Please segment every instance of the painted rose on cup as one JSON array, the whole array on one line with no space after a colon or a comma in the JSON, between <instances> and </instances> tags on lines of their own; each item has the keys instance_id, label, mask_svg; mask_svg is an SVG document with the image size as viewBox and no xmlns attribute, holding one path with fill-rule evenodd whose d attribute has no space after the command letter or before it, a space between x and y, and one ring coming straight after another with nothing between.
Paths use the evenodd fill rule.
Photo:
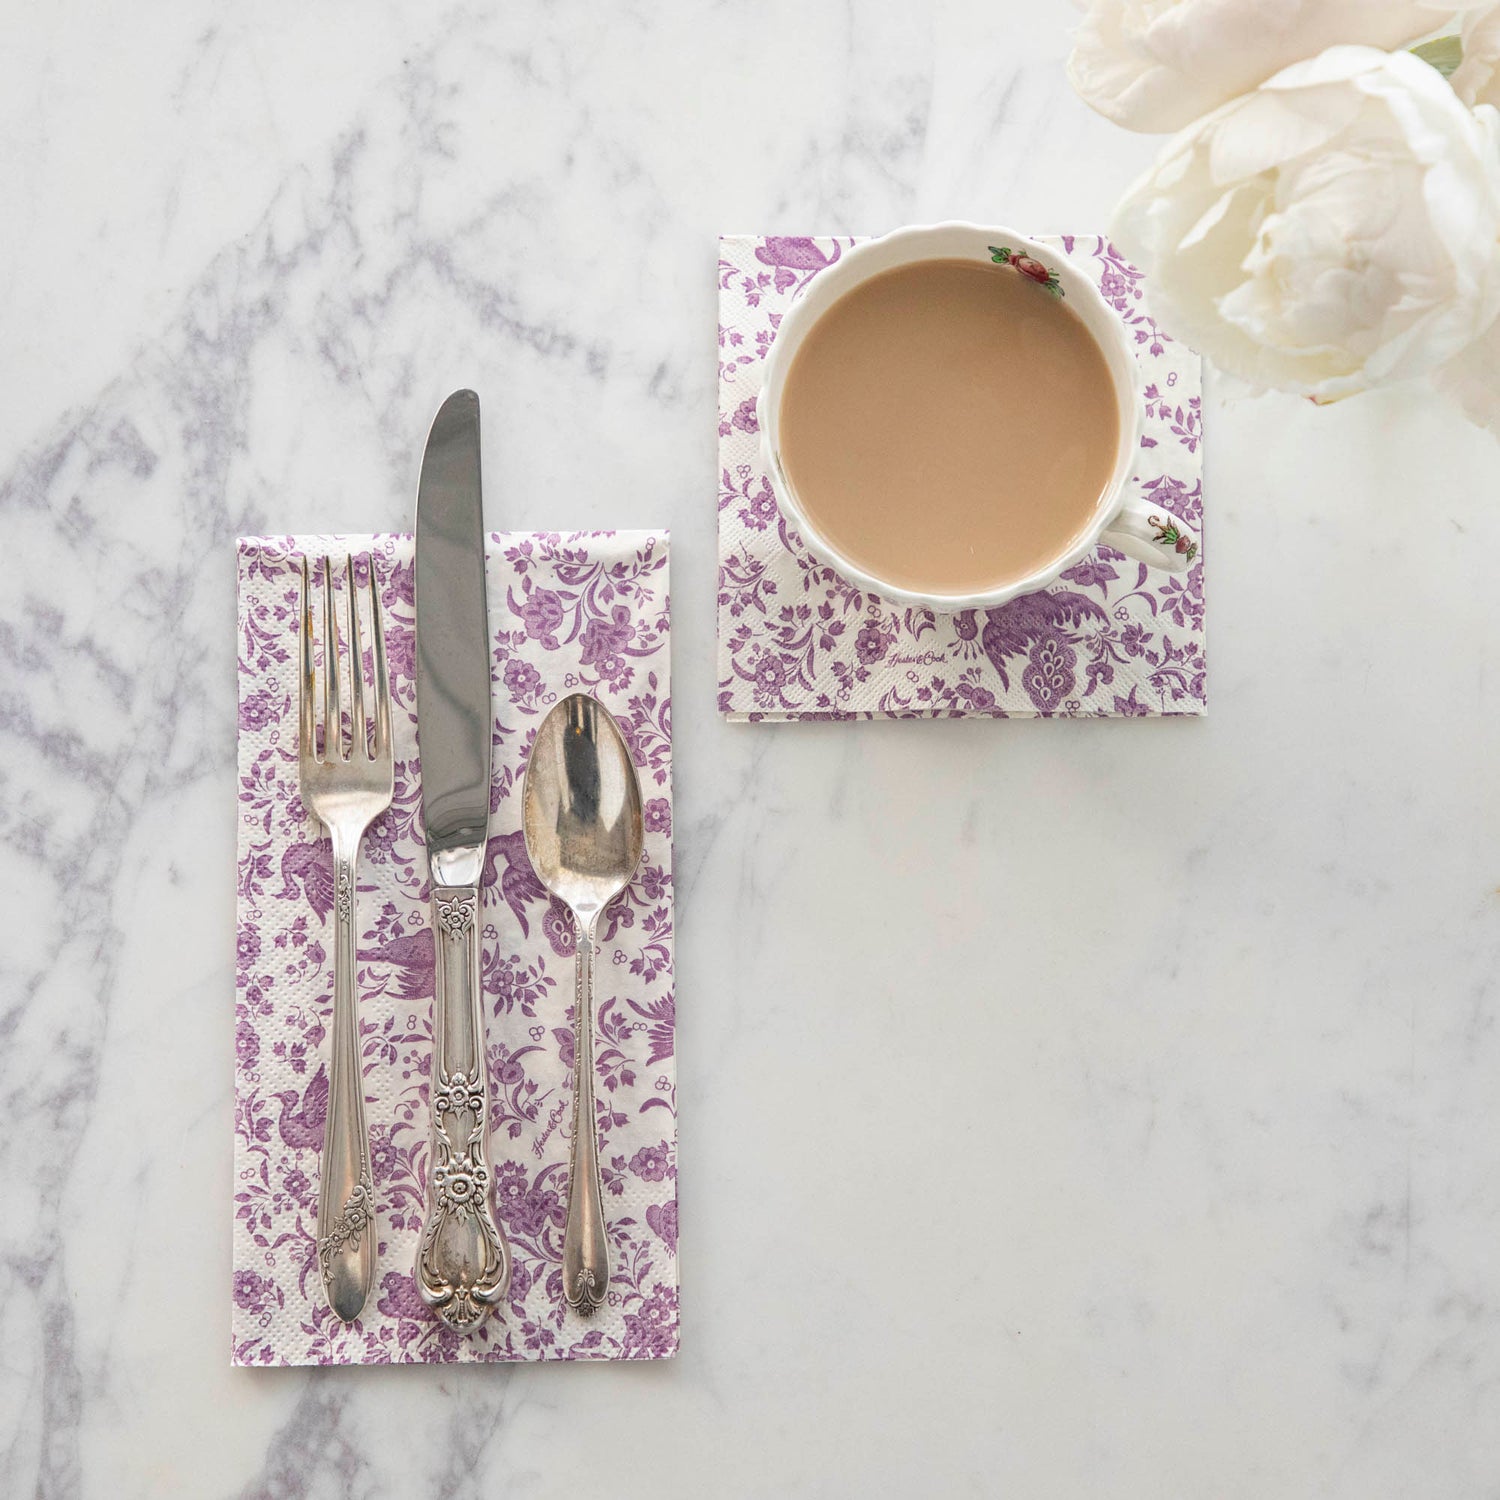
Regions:
<instances>
[{"instance_id":1,"label":"painted rose on cup","mask_svg":"<svg viewBox=\"0 0 1500 1500\"><path fill-rule=\"evenodd\" d=\"M989 246L991 260L998 264L1007 264L1059 297L1066 295L1059 276L1038 259L1022 251L1017 251L1007 246Z\"/></svg>"}]
</instances>

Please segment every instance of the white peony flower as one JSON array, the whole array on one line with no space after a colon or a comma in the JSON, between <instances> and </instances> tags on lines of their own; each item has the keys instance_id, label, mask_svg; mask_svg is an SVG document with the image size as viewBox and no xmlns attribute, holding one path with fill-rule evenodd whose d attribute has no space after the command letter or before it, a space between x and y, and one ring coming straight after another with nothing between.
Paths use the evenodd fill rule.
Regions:
<instances>
[{"instance_id":1,"label":"white peony flower","mask_svg":"<svg viewBox=\"0 0 1500 1500\"><path fill-rule=\"evenodd\" d=\"M1155 166L1129 189L1115 215L1114 238L1152 277L1153 308L1162 326L1252 384L1332 399L1439 367L1475 339L1500 313L1500 114L1488 107L1468 111L1438 72L1414 56L1359 47L1337 47L1277 74L1253 93L1228 104L1168 142Z\"/></svg>"},{"instance_id":2,"label":"white peony flower","mask_svg":"<svg viewBox=\"0 0 1500 1500\"><path fill-rule=\"evenodd\" d=\"M1162 132L1180 129L1210 110L1254 88L1282 68L1314 56L1337 44L1363 44L1387 49L1404 45L1447 23L1461 7L1450 0L1087 0L1087 11L1076 32L1067 70L1074 87L1087 103L1119 125L1139 131Z\"/></svg>"},{"instance_id":3,"label":"white peony flower","mask_svg":"<svg viewBox=\"0 0 1500 1500\"><path fill-rule=\"evenodd\" d=\"M1473 105L1483 103L1500 107L1500 5L1471 12L1465 15L1462 33L1463 58L1451 81L1453 88L1466 103Z\"/></svg>"}]
</instances>

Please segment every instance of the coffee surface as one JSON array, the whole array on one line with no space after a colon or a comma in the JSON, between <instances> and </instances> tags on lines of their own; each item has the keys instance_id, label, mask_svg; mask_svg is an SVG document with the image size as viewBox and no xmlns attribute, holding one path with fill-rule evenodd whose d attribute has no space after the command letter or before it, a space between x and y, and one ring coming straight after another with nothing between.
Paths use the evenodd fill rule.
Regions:
<instances>
[{"instance_id":1,"label":"coffee surface","mask_svg":"<svg viewBox=\"0 0 1500 1500\"><path fill-rule=\"evenodd\" d=\"M846 557L880 579L923 593L977 592L1022 580L1064 553L1086 531L1114 468L1120 420L1105 357L1089 330L1062 300L1012 267L953 259L894 268L859 284L828 307L801 345L788 369L779 412L781 461L802 505L821 531Z\"/></svg>"}]
</instances>

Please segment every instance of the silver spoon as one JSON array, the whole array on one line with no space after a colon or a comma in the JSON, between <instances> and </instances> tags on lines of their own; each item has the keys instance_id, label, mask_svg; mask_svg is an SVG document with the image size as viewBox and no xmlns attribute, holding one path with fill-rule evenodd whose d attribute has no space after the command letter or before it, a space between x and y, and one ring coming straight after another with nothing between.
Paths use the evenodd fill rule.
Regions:
<instances>
[{"instance_id":1,"label":"silver spoon","mask_svg":"<svg viewBox=\"0 0 1500 1500\"><path fill-rule=\"evenodd\" d=\"M574 693L554 706L541 725L526 769L523 799L524 838L530 860L542 884L571 909L577 929L573 1114L567 1213L563 1252L563 1289L567 1304L585 1318L603 1302L610 1269L596 1136L593 1051L593 981L597 925L604 910L627 885L640 860L643 843L642 798L636 769L617 722L596 698Z\"/></svg>"}]
</instances>

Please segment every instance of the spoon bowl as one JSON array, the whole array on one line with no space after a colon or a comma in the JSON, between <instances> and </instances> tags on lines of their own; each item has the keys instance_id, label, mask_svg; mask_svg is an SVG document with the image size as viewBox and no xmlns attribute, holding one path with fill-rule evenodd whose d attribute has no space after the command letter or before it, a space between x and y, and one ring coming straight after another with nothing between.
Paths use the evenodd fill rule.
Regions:
<instances>
[{"instance_id":1,"label":"spoon bowl","mask_svg":"<svg viewBox=\"0 0 1500 1500\"><path fill-rule=\"evenodd\" d=\"M612 715L596 698L574 693L556 704L541 724L527 767L524 786L524 836L529 859L543 885L572 909L581 924L600 912L627 884L639 862L643 846L642 798L638 777L624 737Z\"/></svg>"}]
</instances>

